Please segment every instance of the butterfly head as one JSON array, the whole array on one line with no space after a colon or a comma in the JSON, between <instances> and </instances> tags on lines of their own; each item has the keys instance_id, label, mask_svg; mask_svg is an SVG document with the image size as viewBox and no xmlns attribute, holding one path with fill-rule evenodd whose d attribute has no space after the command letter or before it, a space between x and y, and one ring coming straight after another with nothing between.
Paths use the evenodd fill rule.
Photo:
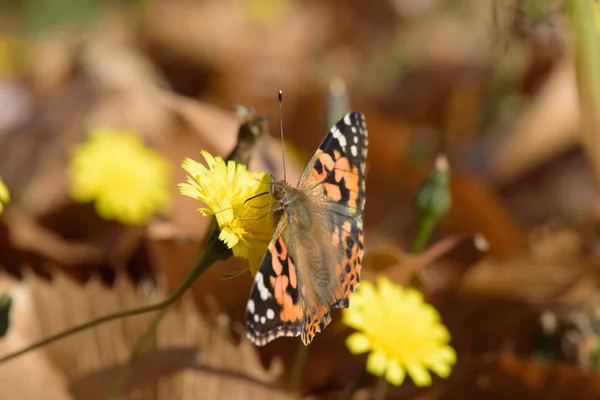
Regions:
<instances>
[{"instance_id":1,"label":"butterfly head","mask_svg":"<svg viewBox=\"0 0 600 400\"><path fill-rule=\"evenodd\" d=\"M271 177L271 183L270 194L277 204L284 207L288 206L293 203L301 200L306 197L303 192L294 187L284 180L280 180L276 179L272 174Z\"/></svg>"},{"instance_id":2,"label":"butterfly head","mask_svg":"<svg viewBox=\"0 0 600 400\"><path fill-rule=\"evenodd\" d=\"M272 197L275 201L279 203L284 200L286 194L286 190L289 185L285 181L279 180L271 173L271 182L270 193Z\"/></svg>"}]
</instances>

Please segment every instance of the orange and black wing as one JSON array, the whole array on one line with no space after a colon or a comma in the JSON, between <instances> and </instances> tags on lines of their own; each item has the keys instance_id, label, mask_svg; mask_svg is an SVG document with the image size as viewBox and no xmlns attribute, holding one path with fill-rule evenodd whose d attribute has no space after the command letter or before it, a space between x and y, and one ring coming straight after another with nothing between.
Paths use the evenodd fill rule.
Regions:
<instances>
[{"instance_id":1,"label":"orange and black wing","mask_svg":"<svg viewBox=\"0 0 600 400\"><path fill-rule=\"evenodd\" d=\"M331 307L348 307L350 295L359 284L364 248L364 240L362 216L366 199L366 160L368 148L368 132L363 114L356 112L350 112L343 117L332 129L319 148L309 164L312 168L304 173L297 187L305 192L319 205L317 209L324 214L329 221L328 243L336 249L337 254L334 265L329 266L333 271L337 284L330 302Z\"/></svg>"},{"instance_id":2,"label":"orange and black wing","mask_svg":"<svg viewBox=\"0 0 600 400\"><path fill-rule=\"evenodd\" d=\"M247 336L254 344L263 345L281 336L302 336L303 343L308 344L331 320L329 311L331 307L347 307L349 297L360 281L360 273L364 251L362 224L362 214L365 202L365 166L368 141L365 122L362 114L353 112L345 115L330 131L311 160L301 177L297 189L303 191L307 196L309 203L305 208L312 213L313 226L306 232L295 225L296 219L292 217L297 210L294 204L289 205L279 223L254 281L247 305Z\"/></svg>"}]
</instances>

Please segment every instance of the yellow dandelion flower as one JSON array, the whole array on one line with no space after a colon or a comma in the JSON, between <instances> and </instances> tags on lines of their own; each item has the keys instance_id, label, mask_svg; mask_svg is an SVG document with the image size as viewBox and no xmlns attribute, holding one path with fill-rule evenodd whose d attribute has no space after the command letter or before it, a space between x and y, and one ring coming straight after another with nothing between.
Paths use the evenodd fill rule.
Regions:
<instances>
[{"instance_id":1,"label":"yellow dandelion flower","mask_svg":"<svg viewBox=\"0 0 600 400\"><path fill-rule=\"evenodd\" d=\"M179 184L180 192L184 195L200 200L209 207L198 209L204 216L215 215L220 231L220 238L232 251L234 256L249 259L250 272L254 275L258 269L274 230L274 220L271 211L271 195L259 196L244 204L247 198L270 191L270 180L265 174L249 172L245 165L230 161L225 162L221 157L214 157L206 151L201 151L208 167L188 158L181 165L189 174L187 182Z\"/></svg>"},{"instance_id":2,"label":"yellow dandelion flower","mask_svg":"<svg viewBox=\"0 0 600 400\"><path fill-rule=\"evenodd\" d=\"M289 12L293 5L290 0L238 0L237 5L243 14L246 17L255 22L270 23L278 20L284 17L287 12Z\"/></svg>"},{"instance_id":3,"label":"yellow dandelion flower","mask_svg":"<svg viewBox=\"0 0 600 400\"><path fill-rule=\"evenodd\" d=\"M8 203L10 200L10 194L7 188L2 180L0 178L0 213L4 210L4 205Z\"/></svg>"},{"instance_id":4,"label":"yellow dandelion flower","mask_svg":"<svg viewBox=\"0 0 600 400\"><path fill-rule=\"evenodd\" d=\"M432 306L425 303L422 294L415 289L402 287L395 284L385 277L379 277L377 289L371 282L364 281L353 296L350 308L343 311L343 320L345 324L357 330L347 338L346 344L352 354L358 354L369 352L366 369L373 375L384 376L387 381L397 386L402 384L407 373L418 387L431 385L431 377L429 370L444 378L450 375L452 365L456 362L456 353L449 344L450 334L441 321L438 313Z\"/></svg>"},{"instance_id":5,"label":"yellow dandelion flower","mask_svg":"<svg viewBox=\"0 0 600 400\"><path fill-rule=\"evenodd\" d=\"M0 77L12 77L17 75L21 72L23 72L22 57L22 45L14 36L0 35Z\"/></svg>"},{"instance_id":6,"label":"yellow dandelion flower","mask_svg":"<svg viewBox=\"0 0 600 400\"><path fill-rule=\"evenodd\" d=\"M114 219L126 224L139 225L146 223L157 213L168 209L171 201L172 168L168 161L156 151L145 146L141 138L135 132L104 129L99 129L91 132L89 140L75 148L70 163L71 195L77 202L86 202L95 201L95 208L99 215L106 219Z\"/></svg>"}]
</instances>

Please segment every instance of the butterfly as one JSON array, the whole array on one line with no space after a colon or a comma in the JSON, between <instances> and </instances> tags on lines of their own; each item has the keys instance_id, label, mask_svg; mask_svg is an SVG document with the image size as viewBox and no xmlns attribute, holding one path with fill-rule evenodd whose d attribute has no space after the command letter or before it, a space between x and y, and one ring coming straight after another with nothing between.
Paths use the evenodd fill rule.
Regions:
<instances>
[{"instance_id":1,"label":"butterfly","mask_svg":"<svg viewBox=\"0 0 600 400\"><path fill-rule=\"evenodd\" d=\"M331 321L330 308L349 307L349 297L360 282L360 275L364 251L364 240L362 216L365 203L365 177L368 136L364 115L357 112L349 112L333 126L319 147L301 176L295 188L284 180L273 180L270 193L274 200L274 212L278 223L258 271L255 276L246 309L247 337L254 344L262 346L279 337L285 336L292 337L300 336L305 345L309 344L317 333L322 331Z\"/></svg>"}]
</instances>

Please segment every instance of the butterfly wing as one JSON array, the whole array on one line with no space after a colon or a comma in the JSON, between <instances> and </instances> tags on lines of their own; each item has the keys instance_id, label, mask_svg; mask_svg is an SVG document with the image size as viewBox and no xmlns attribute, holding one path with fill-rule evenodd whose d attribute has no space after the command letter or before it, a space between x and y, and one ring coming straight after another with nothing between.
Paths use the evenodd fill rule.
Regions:
<instances>
[{"instance_id":1,"label":"butterfly wing","mask_svg":"<svg viewBox=\"0 0 600 400\"><path fill-rule=\"evenodd\" d=\"M304 343L308 344L317 332L321 331L330 322L329 307L323 304L317 304L307 287L303 281L293 247L287 247L290 240L290 228L285 222L285 215L280 222L274 238L269 245L261 266L254 278L254 282L247 305L246 313L247 317L247 338L257 345L262 346L279 337L286 336L290 337L301 336Z\"/></svg>"},{"instance_id":2,"label":"butterfly wing","mask_svg":"<svg viewBox=\"0 0 600 400\"><path fill-rule=\"evenodd\" d=\"M368 141L365 122L362 114L353 112L347 114L334 126L321 144L302 175L296 188L287 188L295 195L302 193L297 200L288 204L279 223L254 281L247 307L247 337L256 344L263 345L281 336L302 336L303 343L308 344L331 320L329 312L330 307L347 307L349 296L359 283L363 252L362 213L365 201L365 164Z\"/></svg>"},{"instance_id":3,"label":"butterfly wing","mask_svg":"<svg viewBox=\"0 0 600 400\"><path fill-rule=\"evenodd\" d=\"M364 249L364 239L362 218L365 202L366 159L368 147L368 132L363 114L356 112L350 112L343 117L331 130L319 147L297 185L299 189L305 191L316 205L319 212L329 215L329 229L325 243L332 246L336 251L334 275L336 282L333 298L330 299L330 306L347 308L349 304L349 297L359 283Z\"/></svg>"},{"instance_id":4,"label":"butterfly wing","mask_svg":"<svg viewBox=\"0 0 600 400\"><path fill-rule=\"evenodd\" d=\"M361 219L365 201L366 158L368 147L368 132L363 114L356 112L350 112L343 117L330 131L317 150L300 179L297 187L307 193L311 198L321 202L329 211L349 217L357 216Z\"/></svg>"}]
</instances>

